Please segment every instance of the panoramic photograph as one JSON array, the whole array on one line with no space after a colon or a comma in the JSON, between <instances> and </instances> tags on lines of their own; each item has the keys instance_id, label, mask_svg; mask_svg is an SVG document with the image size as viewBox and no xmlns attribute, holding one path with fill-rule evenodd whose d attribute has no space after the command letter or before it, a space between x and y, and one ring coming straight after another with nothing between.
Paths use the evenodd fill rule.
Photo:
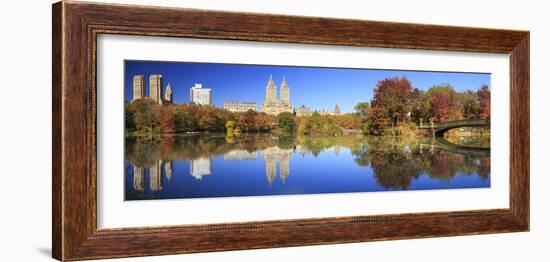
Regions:
<instances>
[{"instance_id":1,"label":"panoramic photograph","mask_svg":"<svg viewBox=\"0 0 550 262\"><path fill-rule=\"evenodd\" d=\"M390 191L490 188L490 110L491 98L490 73L475 73L263 65L126 60L124 64L124 188L124 200L178 199L195 198L374 192Z\"/></svg>"}]
</instances>

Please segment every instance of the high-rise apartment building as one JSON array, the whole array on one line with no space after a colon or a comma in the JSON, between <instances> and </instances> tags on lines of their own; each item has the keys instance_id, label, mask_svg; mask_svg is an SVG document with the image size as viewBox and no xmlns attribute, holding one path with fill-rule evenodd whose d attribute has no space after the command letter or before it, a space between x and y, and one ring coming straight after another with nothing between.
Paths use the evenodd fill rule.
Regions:
<instances>
[{"instance_id":1,"label":"high-rise apartment building","mask_svg":"<svg viewBox=\"0 0 550 262\"><path fill-rule=\"evenodd\" d=\"M190 103L193 103L199 105L208 105L212 106L212 92L210 88L205 88L200 84L196 83L191 89L190 87Z\"/></svg>"},{"instance_id":2,"label":"high-rise apartment building","mask_svg":"<svg viewBox=\"0 0 550 262\"><path fill-rule=\"evenodd\" d=\"M157 104L162 104L163 102L163 92L162 75L158 74L154 74L149 76L149 97L154 100Z\"/></svg>"},{"instance_id":3,"label":"high-rise apartment building","mask_svg":"<svg viewBox=\"0 0 550 262\"><path fill-rule=\"evenodd\" d=\"M133 93L132 102L139 99L143 99L145 96L145 80L143 75L135 75L133 78Z\"/></svg>"}]
</instances>

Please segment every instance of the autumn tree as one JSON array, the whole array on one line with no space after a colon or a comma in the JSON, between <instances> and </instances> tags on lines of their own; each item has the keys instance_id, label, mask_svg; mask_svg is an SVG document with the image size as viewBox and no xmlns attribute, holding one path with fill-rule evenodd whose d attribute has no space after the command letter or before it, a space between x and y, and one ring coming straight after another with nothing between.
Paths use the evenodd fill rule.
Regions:
<instances>
[{"instance_id":1,"label":"autumn tree","mask_svg":"<svg viewBox=\"0 0 550 262\"><path fill-rule=\"evenodd\" d=\"M249 111L240 114L237 123L237 125L242 131L247 132L252 132L257 131L257 127L255 122L258 112L251 110L247 110Z\"/></svg>"},{"instance_id":2,"label":"autumn tree","mask_svg":"<svg viewBox=\"0 0 550 262\"><path fill-rule=\"evenodd\" d=\"M374 90L374 97L371 104L372 110L376 107L379 112L376 113L378 116L381 112L388 119L393 126L397 126L398 123L403 121L408 112L410 112L410 105L413 89L410 81L404 77L396 77L394 78L387 78L378 82Z\"/></svg>"},{"instance_id":3,"label":"autumn tree","mask_svg":"<svg viewBox=\"0 0 550 262\"><path fill-rule=\"evenodd\" d=\"M449 112L451 111L450 106L451 100L450 102L450 97L442 93L435 93L430 102L432 120L436 122L441 122L449 119L450 118L450 114Z\"/></svg>"},{"instance_id":4,"label":"autumn tree","mask_svg":"<svg viewBox=\"0 0 550 262\"><path fill-rule=\"evenodd\" d=\"M236 121L231 120L227 121L227 122L225 126L227 133L232 133L235 129L236 125L235 122Z\"/></svg>"},{"instance_id":5,"label":"autumn tree","mask_svg":"<svg viewBox=\"0 0 550 262\"><path fill-rule=\"evenodd\" d=\"M440 122L445 121L463 119L462 106L460 103L459 98L457 93L451 85L439 85L437 86L432 86L426 93L426 98L429 102L430 109L429 110L429 117L435 122Z\"/></svg>"},{"instance_id":6,"label":"autumn tree","mask_svg":"<svg viewBox=\"0 0 550 262\"><path fill-rule=\"evenodd\" d=\"M257 131L262 132L270 131L274 122L274 117L267 114L263 112L259 113L254 116L254 129Z\"/></svg>"},{"instance_id":7,"label":"autumn tree","mask_svg":"<svg viewBox=\"0 0 550 262\"><path fill-rule=\"evenodd\" d=\"M483 85L477 92L480 108L480 118L485 119L490 118L490 93L489 88L487 85Z\"/></svg>"},{"instance_id":8,"label":"autumn tree","mask_svg":"<svg viewBox=\"0 0 550 262\"><path fill-rule=\"evenodd\" d=\"M213 131L220 130L216 127L218 127L219 122L214 113L209 111L208 111L203 113L202 113L200 117L198 122L200 130L207 131Z\"/></svg>"},{"instance_id":9,"label":"autumn tree","mask_svg":"<svg viewBox=\"0 0 550 262\"><path fill-rule=\"evenodd\" d=\"M390 120L387 116L386 111L382 108L378 106L375 106L370 110L369 115L369 120L368 124L362 132L374 135L380 135L384 134L384 130L388 129L390 126Z\"/></svg>"},{"instance_id":10,"label":"autumn tree","mask_svg":"<svg viewBox=\"0 0 550 262\"><path fill-rule=\"evenodd\" d=\"M162 132L165 133L175 133L176 130L174 120L174 116L172 108L172 106L169 106L162 111L162 116L160 124L162 128Z\"/></svg>"},{"instance_id":11,"label":"autumn tree","mask_svg":"<svg viewBox=\"0 0 550 262\"><path fill-rule=\"evenodd\" d=\"M335 116L330 116L338 125L346 129L358 130L361 129L366 122L366 117L364 118L360 117L359 114L355 113L348 113L343 115Z\"/></svg>"},{"instance_id":12,"label":"autumn tree","mask_svg":"<svg viewBox=\"0 0 550 262\"><path fill-rule=\"evenodd\" d=\"M160 106L150 99L140 99L131 104L135 109L135 123L138 130L144 131L149 133L153 133L159 126L159 121L161 113L161 109Z\"/></svg>"}]
</instances>

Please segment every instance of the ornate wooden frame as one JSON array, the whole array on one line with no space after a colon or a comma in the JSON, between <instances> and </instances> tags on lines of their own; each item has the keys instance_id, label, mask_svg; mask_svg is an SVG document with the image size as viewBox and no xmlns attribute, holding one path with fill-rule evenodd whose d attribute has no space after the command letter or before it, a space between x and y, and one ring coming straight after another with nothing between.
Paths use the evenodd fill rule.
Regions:
<instances>
[{"instance_id":1,"label":"ornate wooden frame","mask_svg":"<svg viewBox=\"0 0 550 262\"><path fill-rule=\"evenodd\" d=\"M210 11L187 9L72 2L60 2L53 5L53 37L52 56L53 70L52 91L53 161L53 232L52 237L53 257L60 260L76 260L213 251L369 241L524 231L529 229L529 32L491 29L303 17ZM97 229L96 222L96 43L98 34L117 34L222 39L354 46L496 53L508 54L510 58L510 162L510 207L506 209L345 217L255 222L112 229Z\"/></svg>"}]
</instances>

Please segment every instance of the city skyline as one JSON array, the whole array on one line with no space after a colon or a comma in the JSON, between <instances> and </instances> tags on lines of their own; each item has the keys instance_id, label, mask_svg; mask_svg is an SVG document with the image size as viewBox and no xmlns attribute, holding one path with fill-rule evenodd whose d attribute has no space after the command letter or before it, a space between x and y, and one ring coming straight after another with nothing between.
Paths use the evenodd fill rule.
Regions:
<instances>
[{"instance_id":1,"label":"city skyline","mask_svg":"<svg viewBox=\"0 0 550 262\"><path fill-rule=\"evenodd\" d=\"M224 102L233 101L255 102L263 112L262 104L265 99L265 90L267 81L271 75L276 86L280 86L284 77L292 91L291 101L293 109L304 105L312 110L331 110L337 104L343 113L355 112L353 108L358 102L371 102L374 89L378 81L390 77L407 77L412 83L413 87L425 90L434 85L445 84L451 84L457 91L476 90L483 85L490 86L490 74L484 73L466 73L365 69L332 68L286 66L204 63L125 60L125 100L131 103L133 95L133 76L138 75L145 75L145 96L149 96L149 75L159 74L163 76L164 85L170 84L173 92L173 103L177 104L190 103L189 89L198 83L212 89L212 102L216 107L223 108Z\"/></svg>"}]
</instances>

